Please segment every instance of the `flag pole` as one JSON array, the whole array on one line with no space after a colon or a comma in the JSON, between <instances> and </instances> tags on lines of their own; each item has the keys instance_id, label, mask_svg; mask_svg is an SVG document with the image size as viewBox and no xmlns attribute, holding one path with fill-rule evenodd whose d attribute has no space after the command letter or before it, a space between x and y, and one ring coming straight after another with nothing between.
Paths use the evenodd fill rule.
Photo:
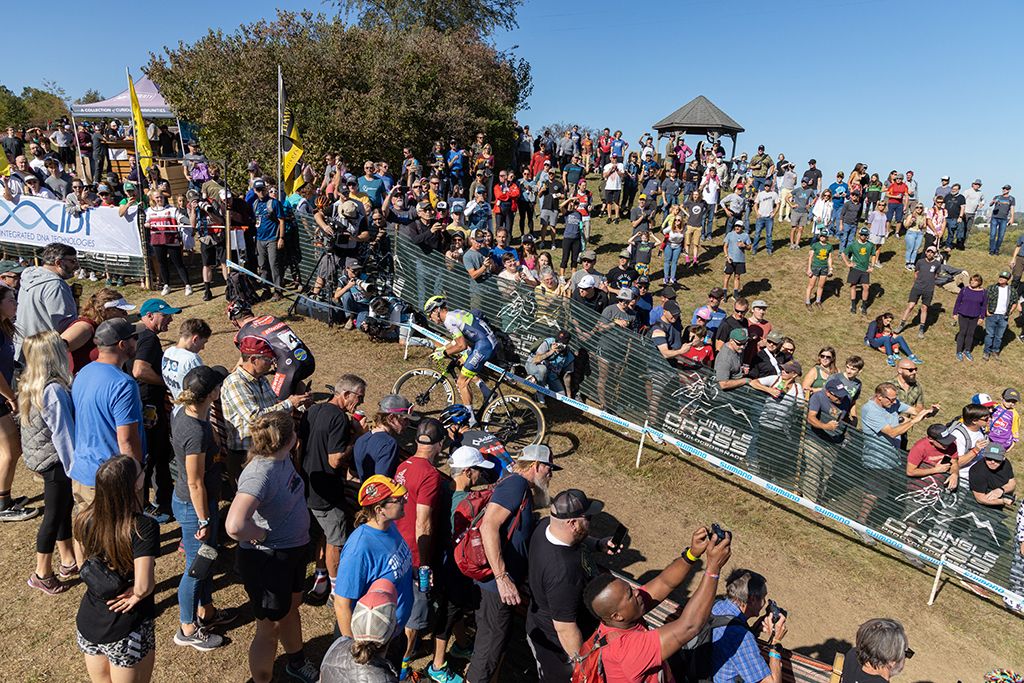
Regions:
<instances>
[{"instance_id":1,"label":"flag pole","mask_svg":"<svg viewBox=\"0 0 1024 683\"><path fill-rule=\"evenodd\" d=\"M278 109L275 135L277 142L277 185L278 201L283 201L284 196L282 184L282 152L281 135L283 119L283 101L283 82L280 64L277 65L278 75Z\"/></svg>"},{"instance_id":2,"label":"flag pole","mask_svg":"<svg viewBox=\"0 0 1024 683\"><path fill-rule=\"evenodd\" d=\"M144 266L143 285L148 291L153 286L150 272L150 264L148 256L148 237L144 228L144 217L145 213L142 207L142 202L140 199L136 216L136 222L143 247L143 260ZM132 113L133 145L135 154L137 175L136 184L140 197L147 196L143 183L143 175L141 171L141 162L138 149L138 139L139 131L135 130L136 127L134 111ZM128 67L126 65L126 73L129 89L133 89L133 84ZM131 170L129 166L129 175Z\"/></svg>"}]
</instances>

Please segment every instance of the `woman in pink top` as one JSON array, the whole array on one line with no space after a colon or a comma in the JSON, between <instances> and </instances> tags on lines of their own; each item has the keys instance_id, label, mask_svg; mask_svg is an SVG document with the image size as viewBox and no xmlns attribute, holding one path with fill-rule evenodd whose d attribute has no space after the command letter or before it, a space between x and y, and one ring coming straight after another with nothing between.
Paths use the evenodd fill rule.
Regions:
<instances>
[{"instance_id":1,"label":"woman in pink top","mask_svg":"<svg viewBox=\"0 0 1024 683\"><path fill-rule=\"evenodd\" d=\"M924 241L925 245L925 249L933 245L937 247L945 230L947 214L943 197L935 197L933 206L927 210L926 214L927 220L927 224Z\"/></svg>"}]
</instances>

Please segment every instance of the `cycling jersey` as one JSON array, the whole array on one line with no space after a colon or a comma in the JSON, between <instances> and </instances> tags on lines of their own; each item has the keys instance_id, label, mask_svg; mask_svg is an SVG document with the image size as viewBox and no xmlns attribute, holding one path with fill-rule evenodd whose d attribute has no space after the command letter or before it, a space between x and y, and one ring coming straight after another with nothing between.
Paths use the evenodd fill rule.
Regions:
<instances>
[{"instance_id":1,"label":"cycling jersey","mask_svg":"<svg viewBox=\"0 0 1024 683\"><path fill-rule=\"evenodd\" d=\"M277 367L275 375L270 379L272 389L279 398L284 399L295 393L299 383L313 374L315 369L315 360L312 353L302 340L298 338L287 324L274 316L260 316L249 321L239 329L234 338L235 346L239 346L243 337L254 336L266 341L274 351Z\"/></svg>"},{"instance_id":2,"label":"cycling jersey","mask_svg":"<svg viewBox=\"0 0 1024 683\"><path fill-rule=\"evenodd\" d=\"M448 312L444 320L444 326L452 335L454 340L464 336L470 351L463 362L462 373L470 377L475 376L492 356L497 345L497 339L493 331L480 313L460 310L454 310Z\"/></svg>"}]
</instances>

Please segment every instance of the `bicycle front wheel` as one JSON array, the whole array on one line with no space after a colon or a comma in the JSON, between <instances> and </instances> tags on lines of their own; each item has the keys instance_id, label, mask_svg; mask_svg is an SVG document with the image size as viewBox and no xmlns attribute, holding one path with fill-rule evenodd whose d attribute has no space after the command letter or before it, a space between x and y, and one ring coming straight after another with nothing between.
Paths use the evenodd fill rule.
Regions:
<instances>
[{"instance_id":1,"label":"bicycle front wheel","mask_svg":"<svg viewBox=\"0 0 1024 683\"><path fill-rule=\"evenodd\" d=\"M408 371L399 377L393 388L393 393L403 396L413 404L413 410L421 416L437 418L445 408L455 403L456 394L454 385L449 377L433 369L427 368L419 368Z\"/></svg>"},{"instance_id":2,"label":"bicycle front wheel","mask_svg":"<svg viewBox=\"0 0 1024 683\"><path fill-rule=\"evenodd\" d=\"M546 425L542 410L534 401L524 396L512 394L498 398L488 405L482 416L480 427L495 436L511 452L521 451L525 446L541 443L545 435Z\"/></svg>"}]
</instances>

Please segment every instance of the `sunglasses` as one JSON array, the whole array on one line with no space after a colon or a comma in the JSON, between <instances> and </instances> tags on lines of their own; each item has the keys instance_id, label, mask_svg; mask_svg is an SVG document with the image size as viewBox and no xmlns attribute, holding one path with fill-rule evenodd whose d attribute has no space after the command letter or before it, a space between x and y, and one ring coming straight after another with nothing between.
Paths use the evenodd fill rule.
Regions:
<instances>
[{"instance_id":1,"label":"sunglasses","mask_svg":"<svg viewBox=\"0 0 1024 683\"><path fill-rule=\"evenodd\" d=\"M835 357L829 354L819 354L819 358L831 360Z\"/></svg>"}]
</instances>

